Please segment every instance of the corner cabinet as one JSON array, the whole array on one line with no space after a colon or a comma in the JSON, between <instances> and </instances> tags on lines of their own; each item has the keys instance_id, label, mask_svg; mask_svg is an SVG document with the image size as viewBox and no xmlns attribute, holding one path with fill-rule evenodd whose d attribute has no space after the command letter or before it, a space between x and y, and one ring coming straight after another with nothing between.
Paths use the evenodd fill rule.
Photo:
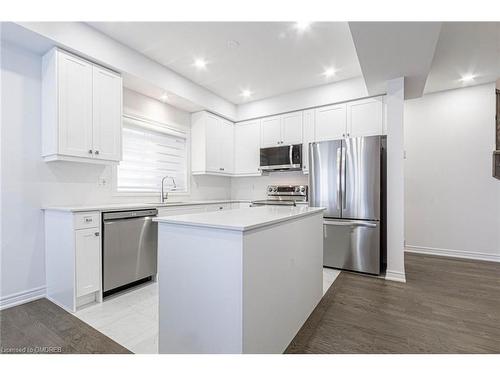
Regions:
<instances>
[{"instance_id":1,"label":"corner cabinet","mask_svg":"<svg viewBox=\"0 0 500 375\"><path fill-rule=\"evenodd\" d=\"M260 165L260 144L261 120L252 120L235 124L234 131L235 163L234 176L261 176Z\"/></svg>"},{"instance_id":2,"label":"corner cabinet","mask_svg":"<svg viewBox=\"0 0 500 375\"><path fill-rule=\"evenodd\" d=\"M65 160L92 163L108 163L119 162L121 158L122 100L122 79L119 74L59 49L55 48L43 56L42 65L42 155L45 161Z\"/></svg>"},{"instance_id":3,"label":"corner cabinet","mask_svg":"<svg viewBox=\"0 0 500 375\"><path fill-rule=\"evenodd\" d=\"M192 114L191 135L191 167L193 175L206 174L228 176L232 175L234 170L234 124L221 117L205 111Z\"/></svg>"},{"instance_id":4,"label":"corner cabinet","mask_svg":"<svg viewBox=\"0 0 500 375\"><path fill-rule=\"evenodd\" d=\"M48 299L71 312L75 312L81 307L90 303L102 301L102 287L101 215L98 211L77 213L54 210L45 210L45 253L46 275L46 294Z\"/></svg>"}]
</instances>

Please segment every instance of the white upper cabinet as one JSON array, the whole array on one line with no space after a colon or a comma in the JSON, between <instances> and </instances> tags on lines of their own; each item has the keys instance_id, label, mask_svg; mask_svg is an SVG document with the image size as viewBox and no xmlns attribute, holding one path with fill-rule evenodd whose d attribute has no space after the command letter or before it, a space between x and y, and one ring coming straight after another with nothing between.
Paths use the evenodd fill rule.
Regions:
<instances>
[{"instance_id":1,"label":"white upper cabinet","mask_svg":"<svg viewBox=\"0 0 500 375\"><path fill-rule=\"evenodd\" d=\"M222 119L220 127L220 138L221 140L219 150L219 158L222 171L228 174L232 174L234 171L234 125L232 122Z\"/></svg>"},{"instance_id":2,"label":"white upper cabinet","mask_svg":"<svg viewBox=\"0 0 500 375\"><path fill-rule=\"evenodd\" d=\"M299 144L302 143L303 137L303 115L302 111L298 112L295 112L283 115L282 118L282 143L285 145Z\"/></svg>"},{"instance_id":3,"label":"white upper cabinet","mask_svg":"<svg viewBox=\"0 0 500 375\"><path fill-rule=\"evenodd\" d=\"M252 120L250 121L242 122L235 125L234 130L235 167L234 170L234 175L241 176L260 175L260 142L261 120Z\"/></svg>"},{"instance_id":4,"label":"white upper cabinet","mask_svg":"<svg viewBox=\"0 0 500 375\"><path fill-rule=\"evenodd\" d=\"M56 82L49 82L53 85L53 90L58 92L58 103L49 103L56 106L54 115L58 117L60 126L58 128L59 133L58 142L59 154L80 157L87 157L92 156L92 147L93 143L92 136L92 64L73 56L58 52L57 57L58 71L54 73L58 75Z\"/></svg>"},{"instance_id":5,"label":"white upper cabinet","mask_svg":"<svg viewBox=\"0 0 500 375\"><path fill-rule=\"evenodd\" d=\"M302 111L298 112L294 112L283 115L275 116L262 119L261 124L261 148L298 144L302 143Z\"/></svg>"},{"instance_id":6,"label":"white upper cabinet","mask_svg":"<svg viewBox=\"0 0 500 375\"><path fill-rule=\"evenodd\" d=\"M199 167L197 166L196 170L202 171L213 172L217 173L222 172L222 166L220 160L220 136L221 132L220 129L222 120L218 117L209 113L208 112L202 121L205 123L205 132L206 136L204 141L205 157L205 163L201 162ZM203 156L201 153L197 159L193 154L193 171L195 171L194 167L195 165L194 161L198 159L203 160ZM200 152L193 147L192 152L195 153ZM194 134L195 128L193 127L192 130Z\"/></svg>"},{"instance_id":7,"label":"white upper cabinet","mask_svg":"<svg viewBox=\"0 0 500 375\"><path fill-rule=\"evenodd\" d=\"M207 174L232 175L234 168L234 124L218 116L212 114L208 112L203 111L192 114L191 141L191 168L193 174Z\"/></svg>"},{"instance_id":8,"label":"white upper cabinet","mask_svg":"<svg viewBox=\"0 0 500 375\"><path fill-rule=\"evenodd\" d=\"M263 118L261 124L261 148L280 146L282 141L281 120L281 116L272 116L274 117Z\"/></svg>"},{"instance_id":9,"label":"white upper cabinet","mask_svg":"<svg viewBox=\"0 0 500 375\"><path fill-rule=\"evenodd\" d=\"M346 137L353 137L377 135L381 135L385 134L384 123L384 98L381 96L317 108L315 110L315 141L322 141L340 139Z\"/></svg>"},{"instance_id":10,"label":"white upper cabinet","mask_svg":"<svg viewBox=\"0 0 500 375\"><path fill-rule=\"evenodd\" d=\"M315 140L315 110L307 110L303 112L303 145L302 156L303 172L308 175L309 172L309 144Z\"/></svg>"},{"instance_id":11,"label":"white upper cabinet","mask_svg":"<svg viewBox=\"0 0 500 375\"><path fill-rule=\"evenodd\" d=\"M118 162L121 158L122 83L120 75L71 54L55 48L50 51L43 57L42 64L42 155L46 161L61 160L101 163L106 162Z\"/></svg>"},{"instance_id":12,"label":"white upper cabinet","mask_svg":"<svg viewBox=\"0 0 500 375\"><path fill-rule=\"evenodd\" d=\"M383 122L384 124L383 106L384 104L383 97L376 97L350 102L347 103L347 120L348 126L347 133L349 137L377 135L384 134L384 129Z\"/></svg>"},{"instance_id":13,"label":"white upper cabinet","mask_svg":"<svg viewBox=\"0 0 500 375\"><path fill-rule=\"evenodd\" d=\"M120 76L115 73L103 68L93 65L93 141L94 157L99 159L121 161L121 140L122 118L122 80Z\"/></svg>"},{"instance_id":14,"label":"white upper cabinet","mask_svg":"<svg viewBox=\"0 0 500 375\"><path fill-rule=\"evenodd\" d=\"M346 112L346 104L341 104L333 105L317 108L315 111L315 140L320 141L340 139L346 136L347 119Z\"/></svg>"}]
</instances>

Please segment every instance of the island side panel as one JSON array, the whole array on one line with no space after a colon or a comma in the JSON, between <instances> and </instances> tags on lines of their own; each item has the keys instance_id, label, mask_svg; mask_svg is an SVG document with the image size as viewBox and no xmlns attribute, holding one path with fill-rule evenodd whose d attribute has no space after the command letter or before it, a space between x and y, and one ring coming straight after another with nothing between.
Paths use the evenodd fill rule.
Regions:
<instances>
[{"instance_id":1,"label":"island side panel","mask_svg":"<svg viewBox=\"0 0 500 375\"><path fill-rule=\"evenodd\" d=\"M159 353L242 353L242 232L159 223L158 230L159 239L158 246L159 314Z\"/></svg>"},{"instance_id":2,"label":"island side panel","mask_svg":"<svg viewBox=\"0 0 500 375\"><path fill-rule=\"evenodd\" d=\"M282 353L322 298L323 234L323 212L245 233L243 253L243 353Z\"/></svg>"}]
</instances>

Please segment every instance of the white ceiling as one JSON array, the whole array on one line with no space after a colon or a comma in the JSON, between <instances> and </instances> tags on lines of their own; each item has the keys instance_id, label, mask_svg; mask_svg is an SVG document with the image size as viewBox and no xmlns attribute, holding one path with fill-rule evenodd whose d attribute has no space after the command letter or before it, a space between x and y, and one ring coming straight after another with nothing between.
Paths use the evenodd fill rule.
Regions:
<instances>
[{"instance_id":1,"label":"white ceiling","mask_svg":"<svg viewBox=\"0 0 500 375\"><path fill-rule=\"evenodd\" d=\"M91 26L125 45L136 50L222 97L236 104L260 99L300 89L360 76L361 72L348 24L344 22L322 22L312 23L309 29L299 33L291 22L104 22L92 22ZM200 70L192 65L196 58L204 58L207 62L206 70ZM328 79L322 74L327 67L334 67L336 73L334 77ZM239 94L247 88L254 94L248 99L244 98ZM228 41L237 41L240 47L230 48Z\"/></svg>"},{"instance_id":2,"label":"white ceiling","mask_svg":"<svg viewBox=\"0 0 500 375\"><path fill-rule=\"evenodd\" d=\"M125 72L122 73L123 83L124 86L129 89L137 92L154 99L162 101L179 109L189 112L195 112L203 110L203 107L189 100L179 96L171 92L167 92L163 89L148 82L141 78L139 78ZM163 95L167 94L166 99Z\"/></svg>"},{"instance_id":3,"label":"white ceiling","mask_svg":"<svg viewBox=\"0 0 500 375\"><path fill-rule=\"evenodd\" d=\"M422 96L431 66L437 42L439 38L441 26L441 22L350 22L349 24L352 34L368 91L370 95L377 95L386 92L388 80L404 76L405 80L404 91L406 100Z\"/></svg>"},{"instance_id":4,"label":"white ceiling","mask_svg":"<svg viewBox=\"0 0 500 375\"><path fill-rule=\"evenodd\" d=\"M485 83L496 81L500 76L500 23L484 22L453 22L451 23L443 23L425 89L426 93L461 87L468 85ZM465 75L472 75L476 77L470 82L463 82L459 80Z\"/></svg>"}]
</instances>

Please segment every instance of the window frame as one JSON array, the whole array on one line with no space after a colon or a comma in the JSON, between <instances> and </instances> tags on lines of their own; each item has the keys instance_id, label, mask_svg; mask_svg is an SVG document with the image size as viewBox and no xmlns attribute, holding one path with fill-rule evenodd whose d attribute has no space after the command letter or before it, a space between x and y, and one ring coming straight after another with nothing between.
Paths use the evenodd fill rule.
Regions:
<instances>
[{"instance_id":1,"label":"window frame","mask_svg":"<svg viewBox=\"0 0 500 375\"><path fill-rule=\"evenodd\" d=\"M190 127L172 123L168 124L137 115L124 113L122 117L122 129L123 127L123 123L127 118L136 121L151 125L157 127L162 127L172 131L183 133L186 140L186 189L182 191L174 191L168 192L169 196L185 196L190 195L191 191L191 140ZM122 191L118 191L118 164L114 164L112 167L112 195L118 197L159 197L160 192L144 192ZM123 154L123 148L122 150L122 156Z\"/></svg>"}]
</instances>

